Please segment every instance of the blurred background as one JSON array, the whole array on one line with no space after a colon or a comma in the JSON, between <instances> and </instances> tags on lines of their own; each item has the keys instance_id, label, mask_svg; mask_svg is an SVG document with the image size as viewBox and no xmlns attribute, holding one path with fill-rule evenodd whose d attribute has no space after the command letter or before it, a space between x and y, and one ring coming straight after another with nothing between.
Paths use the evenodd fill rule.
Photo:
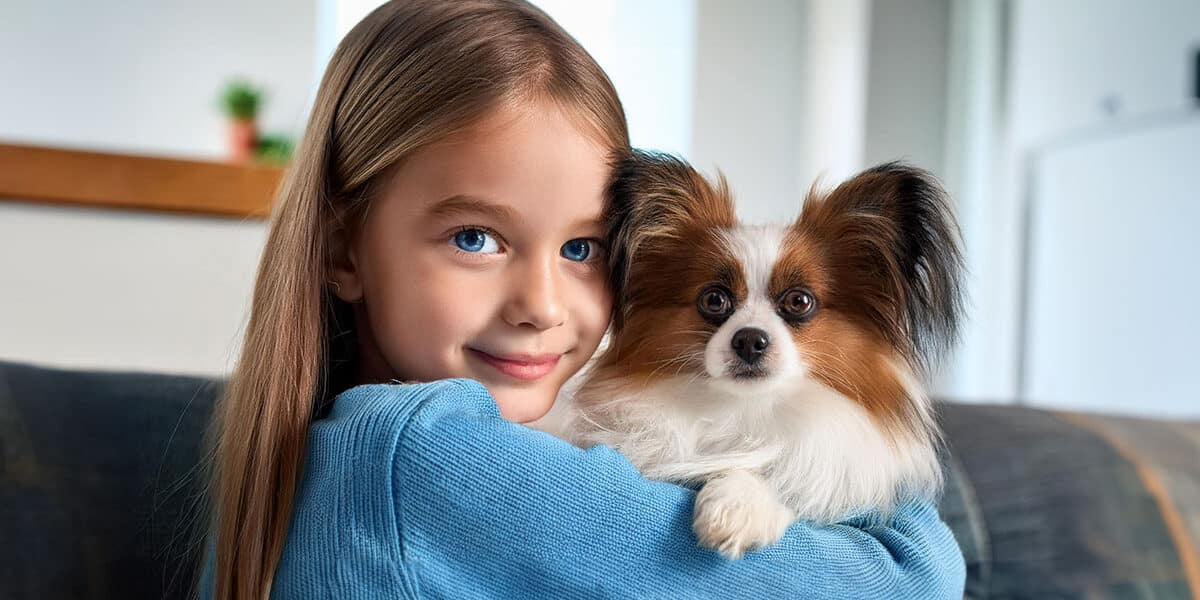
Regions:
<instances>
[{"instance_id":1,"label":"blurred background","mask_svg":"<svg viewBox=\"0 0 1200 600\"><path fill-rule=\"evenodd\" d=\"M956 399L1160 416L1200 415L1196 357L1200 196L1200 2L1193 0L722 0L545 0L537 2L590 50L614 81L627 108L634 144L680 153L707 173L724 172L732 183L743 218L757 222L792 219L815 178L828 186L873 163L904 158L942 177L957 204L969 254L971 310L965 339L935 381L939 394ZM292 141L300 138L321 72L341 36L379 2L368 0L128 0L102 3L80 0L0 0L0 148L0 258L0 359L74 368L221 375L234 365L267 222L247 212L183 208L184 212L65 204L15 183L36 148L78 151L53 160L123 156L164 159L161 168L221 167L213 177L240 179L243 170L277 178ZM233 125L250 107L259 145L238 155ZM87 178L67 175L46 185L87 188Z\"/></svg>"}]
</instances>

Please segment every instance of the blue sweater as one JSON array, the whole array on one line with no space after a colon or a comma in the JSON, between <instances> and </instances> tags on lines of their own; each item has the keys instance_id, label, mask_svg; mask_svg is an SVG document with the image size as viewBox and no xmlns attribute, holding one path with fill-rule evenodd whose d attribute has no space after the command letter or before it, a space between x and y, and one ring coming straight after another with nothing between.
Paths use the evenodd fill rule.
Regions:
<instances>
[{"instance_id":1,"label":"blue sweater","mask_svg":"<svg viewBox=\"0 0 1200 600\"><path fill-rule=\"evenodd\" d=\"M505 421L485 388L475 381L456 379L416 385L365 385L340 394L329 416L312 424L303 482L272 593L274 598L788 598L919 599L963 598L964 560L951 532L928 501L911 501L886 523L871 512L829 527L796 522L778 544L731 562L697 544L690 525L694 492L684 487L646 480L618 453L604 446L583 450L541 432Z\"/></svg>"}]
</instances>

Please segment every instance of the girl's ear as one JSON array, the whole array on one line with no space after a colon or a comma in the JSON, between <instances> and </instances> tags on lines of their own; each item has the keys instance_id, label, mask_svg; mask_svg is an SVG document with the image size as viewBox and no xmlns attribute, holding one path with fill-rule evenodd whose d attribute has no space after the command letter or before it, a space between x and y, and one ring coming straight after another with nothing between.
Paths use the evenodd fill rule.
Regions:
<instances>
[{"instance_id":1,"label":"girl's ear","mask_svg":"<svg viewBox=\"0 0 1200 600\"><path fill-rule=\"evenodd\" d=\"M358 258L356 254L356 247L349 241L346 228L340 228L330 236L330 279L328 283L336 297L348 303L356 303L361 301L363 296L363 287L358 266Z\"/></svg>"}]
</instances>

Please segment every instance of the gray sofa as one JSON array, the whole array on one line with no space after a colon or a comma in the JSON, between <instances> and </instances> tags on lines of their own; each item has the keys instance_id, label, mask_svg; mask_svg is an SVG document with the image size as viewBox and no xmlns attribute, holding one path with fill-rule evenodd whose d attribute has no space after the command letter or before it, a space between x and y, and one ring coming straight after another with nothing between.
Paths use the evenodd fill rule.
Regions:
<instances>
[{"instance_id":1,"label":"gray sofa","mask_svg":"<svg viewBox=\"0 0 1200 600\"><path fill-rule=\"evenodd\" d=\"M200 540L201 461L205 426L223 382L208 379L154 374L70 371L0 361L0 598L186 598L195 574L195 552ZM940 508L961 544L968 567L968 598L1196 598L1195 545L1200 530L1200 427L1195 423L1162 422L1052 412L1015 407L941 403L940 412L950 451L945 461L949 481Z\"/></svg>"}]
</instances>

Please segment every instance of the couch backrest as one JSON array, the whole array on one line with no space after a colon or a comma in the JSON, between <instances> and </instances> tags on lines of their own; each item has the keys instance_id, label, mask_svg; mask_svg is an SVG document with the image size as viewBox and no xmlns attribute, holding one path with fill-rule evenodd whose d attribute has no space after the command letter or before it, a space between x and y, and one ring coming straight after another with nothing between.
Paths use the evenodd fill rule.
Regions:
<instances>
[{"instance_id":1,"label":"couch backrest","mask_svg":"<svg viewBox=\"0 0 1200 600\"><path fill-rule=\"evenodd\" d=\"M183 598L189 595L195 574L195 550L204 525L200 460L203 438L215 398L220 394L222 383L204 378L128 373L106 373L60 370L0 362L0 541L0 598Z\"/></svg>"}]
</instances>

